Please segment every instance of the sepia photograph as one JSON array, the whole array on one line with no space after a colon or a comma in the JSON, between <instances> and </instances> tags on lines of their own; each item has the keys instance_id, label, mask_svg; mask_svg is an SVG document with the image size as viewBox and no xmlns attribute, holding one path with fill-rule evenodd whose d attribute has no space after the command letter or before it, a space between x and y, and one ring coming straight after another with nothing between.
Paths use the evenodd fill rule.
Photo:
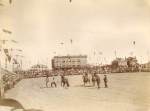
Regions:
<instances>
[{"instance_id":1,"label":"sepia photograph","mask_svg":"<svg viewBox=\"0 0 150 111\"><path fill-rule=\"evenodd\" d=\"M0 111L150 111L150 0L0 0Z\"/></svg>"}]
</instances>

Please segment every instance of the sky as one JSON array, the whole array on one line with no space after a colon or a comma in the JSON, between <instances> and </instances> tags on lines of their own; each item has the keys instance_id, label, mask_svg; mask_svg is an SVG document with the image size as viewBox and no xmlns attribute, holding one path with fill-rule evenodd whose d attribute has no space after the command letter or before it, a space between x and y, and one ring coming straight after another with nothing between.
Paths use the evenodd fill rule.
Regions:
<instances>
[{"instance_id":1,"label":"sky","mask_svg":"<svg viewBox=\"0 0 150 111\"><path fill-rule=\"evenodd\" d=\"M115 51L117 57L127 57L132 55L137 57L140 63L144 63L150 60L150 0L72 0L71 4L68 0L13 0L13 3L10 5L7 0L0 0L5 6L0 6L0 29L4 28L8 29L12 31L12 35L5 34L0 30L0 36L6 38L13 39L19 42L17 44L11 43L11 46L19 47L23 50L24 60L24 65L29 66L38 63L46 64L50 67L51 58L56 55L88 55L88 63L93 64L107 64L111 62L115 57ZM136 41L134 46L133 41ZM59 43L65 43L62 45ZM69 41L72 40L72 43Z\"/></svg>"}]
</instances>

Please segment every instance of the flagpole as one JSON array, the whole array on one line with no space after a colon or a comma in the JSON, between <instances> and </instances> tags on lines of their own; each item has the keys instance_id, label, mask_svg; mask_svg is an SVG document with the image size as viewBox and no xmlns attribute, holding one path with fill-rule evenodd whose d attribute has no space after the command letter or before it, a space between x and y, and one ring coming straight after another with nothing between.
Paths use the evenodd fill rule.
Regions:
<instances>
[{"instance_id":1,"label":"flagpole","mask_svg":"<svg viewBox=\"0 0 150 111\"><path fill-rule=\"evenodd\" d=\"M137 42L133 41L133 51L134 49L133 53L133 57L136 57L136 43Z\"/></svg>"},{"instance_id":2,"label":"flagpole","mask_svg":"<svg viewBox=\"0 0 150 111\"><path fill-rule=\"evenodd\" d=\"M117 58L117 51L115 49L114 55L115 53L115 58Z\"/></svg>"}]
</instances>

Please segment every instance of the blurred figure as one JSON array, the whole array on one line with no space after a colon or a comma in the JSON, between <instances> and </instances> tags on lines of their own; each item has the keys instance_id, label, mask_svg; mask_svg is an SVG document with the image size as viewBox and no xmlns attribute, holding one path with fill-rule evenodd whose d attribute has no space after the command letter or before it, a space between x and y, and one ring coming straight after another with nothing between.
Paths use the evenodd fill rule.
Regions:
<instances>
[{"instance_id":1,"label":"blurred figure","mask_svg":"<svg viewBox=\"0 0 150 111\"><path fill-rule=\"evenodd\" d=\"M51 83L51 87L53 87L53 84L56 88L57 86L54 76Z\"/></svg>"},{"instance_id":2,"label":"blurred figure","mask_svg":"<svg viewBox=\"0 0 150 111\"><path fill-rule=\"evenodd\" d=\"M88 82L90 85L90 80L87 73L85 73L85 76L84 74L82 78L83 78L84 87Z\"/></svg>"},{"instance_id":3,"label":"blurred figure","mask_svg":"<svg viewBox=\"0 0 150 111\"><path fill-rule=\"evenodd\" d=\"M65 75L61 75L61 86L64 87L69 87L70 85L68 80L69 79L63 76Z\"/></svg>"},{"instance_id":4,"label":"blurred figure","mask_svg":"<svg viewBox=\"0 0 150 111\"><path fill-rule=\"evenodd\" d=\"M70 85L68 80L69 79L65 77L65 87L69 87Z\"/></svg>"},{"instance_id":5,"label":"blurred figure","mask_svg":"<svg viewBox=\"0 0 150 111\"><path fill-rule=\"evenodd\" d=\"M95 72L94 76L95 76L98 89L100 88L100 78Z\"/></svg>"},{"instance_id":6,"label":"blurred figure","mask_svg":"<svg viewBox=\"0 0 150 111\"><path fill-rule=\"evenodd\" d=\"M61 85L63 88L65 83L64 82L64 75L61 75Z\"/></svg>"},{"instance_id":7,"label":"blurred figure","mask_svg":"<svg viewBox=\"0 0 150 111\"><path fill-rule=\"evenodd\" d=\"M107 85L108 82L107 75L104 75L104 80L103 78L104 82L105 88L108 88L108 83Z\"/></svg>"},{"instance_id":8,"label":"blurred figure","mask_svg":"<svg viewBox=\"0 0 150 111\"><path fill-rule=\"evenodd\" d=\"M93 73L92 75L92 79L91 79L93 87L94 85L95 87L96 78Z\"/></svg>"},{"instance_id":9,"label":"blurred figure","mask_svg":"<svg viewBox=\"0 0 150 111\"><path fill-rule=\"evenodd\" d=\"M48 87L49 80L49 76L47 74L46 78L45 82L46 80L46 87Z\"/></svg>"}]
</instances>

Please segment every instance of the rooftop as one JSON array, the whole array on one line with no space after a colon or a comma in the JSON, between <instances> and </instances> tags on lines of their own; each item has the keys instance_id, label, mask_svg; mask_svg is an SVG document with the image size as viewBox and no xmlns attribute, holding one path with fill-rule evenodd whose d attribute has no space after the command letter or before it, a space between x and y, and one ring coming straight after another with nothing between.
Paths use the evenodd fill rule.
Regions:
<instances>
[{"instance_id":1,"label":"rooftop","mask_svg":"<svg viewBox=\"0 0 150 111\"><path fill-rule=\"evenodd\" d=\"M87 58L87 55L68 55L66 56L54 56L54 58Z\"/></svg>"}]
</instances>

